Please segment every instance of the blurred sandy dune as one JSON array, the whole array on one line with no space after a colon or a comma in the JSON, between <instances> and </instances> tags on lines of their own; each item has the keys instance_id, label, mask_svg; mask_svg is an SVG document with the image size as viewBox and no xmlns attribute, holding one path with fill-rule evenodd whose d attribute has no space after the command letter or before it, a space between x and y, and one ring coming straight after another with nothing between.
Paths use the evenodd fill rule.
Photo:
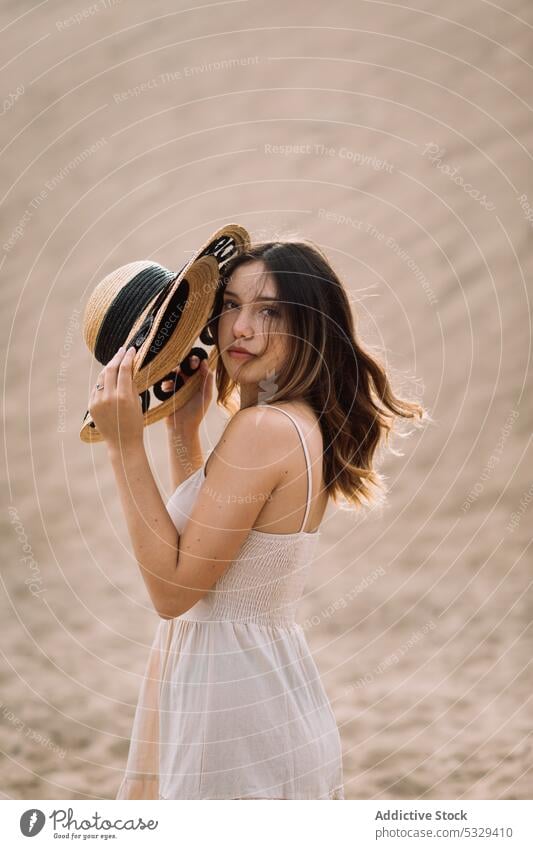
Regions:
<instances>
[{"instance_id":1,"label":"blurred sandy dune","mask_svg":"<svg viewBox=\"0 0 533 849\"><path fill-rule=\"evenodd\" d=\"M3 235L0 255L6 418L7 501L4 516L4 604L1 678L3 771L0 787L5 798L113 798L124 767L135 702L157 619L137 572L104 447L82 445L78 433L96 371L81 336L80 319L89 291L108 270L135 259L151 258L176 269L224 221L242 222L257 239L296 234L313 239L326 250L351 291L360 333L370 346L383 347L394 375L412 375L437 424L397 445L404 457L387 456L383 466L390 488L388 505L363 517L331 509L323 526L322 544L301 609L301 618L342 731L347 798L530 798L533 791L531 732L531 466L530 372L533 173L532 74L533 10L528 2L417 3L348 2L296 4L242 0L187 9L170 1L103 3L2 4L5 41L2 94ZM170 494L163 425L155 425L146 437L162 492ZM215 443L224 421L213 405L203 435L206 452Z\"/></svg>"}]
</instances>

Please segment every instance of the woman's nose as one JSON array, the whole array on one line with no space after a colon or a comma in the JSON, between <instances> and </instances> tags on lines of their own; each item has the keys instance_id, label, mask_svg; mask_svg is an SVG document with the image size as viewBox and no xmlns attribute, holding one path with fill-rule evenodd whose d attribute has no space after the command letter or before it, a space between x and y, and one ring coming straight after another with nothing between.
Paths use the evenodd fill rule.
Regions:
<instances>
[{"instance_id":1,"label":"woman's nose","mask_svg":"<svg viewBox=\"0 0 533 849\"><path fill-rule=\"evenodd\" d=\"M253 334L252 322L249 317L247 317L245 313L241 311L236 318L233 324L233 332L235 336L245 336L247 337Z\"/></svg>"}]
</instances>

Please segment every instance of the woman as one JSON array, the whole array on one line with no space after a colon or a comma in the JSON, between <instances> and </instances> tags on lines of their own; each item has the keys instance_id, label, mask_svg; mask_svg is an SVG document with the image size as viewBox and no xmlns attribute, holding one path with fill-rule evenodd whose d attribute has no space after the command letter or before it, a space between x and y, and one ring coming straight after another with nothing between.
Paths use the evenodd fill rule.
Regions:
<instances>
[{"instance_id":1,"label":"woman","mask_svg":"<svg viewBox=\"0 0 533 849\"><path fill-rule=\"evenodd\" d=\"M232 413L223 435L204 465L198 430L212 397L213 379L206 367L202 391L166 420L174 491L166 505L159 494L143 446L143 422L131 377L132 351L119 351L98 376L105 392L93 392L90 412L107 443L137 559L153 604L161 619L147 664L134 722L127 767L116 798L171 799L344 799L340 738L334 716L296 613L329 498L363 506L382 482L371 461L395 417L423 417L423 407L395 397L383 368L356 340L348 298L342 284L321 251L308 242L273 242L259 245L228 262L217 295L210 326L219 355L216 368L217 402Z\"/></svg>"}]
</instances>

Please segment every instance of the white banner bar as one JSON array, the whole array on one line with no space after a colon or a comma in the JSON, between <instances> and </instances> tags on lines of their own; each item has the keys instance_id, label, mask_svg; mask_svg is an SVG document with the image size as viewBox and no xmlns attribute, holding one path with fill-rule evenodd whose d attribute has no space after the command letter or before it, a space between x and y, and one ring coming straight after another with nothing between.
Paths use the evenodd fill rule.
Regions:
<instances>
[{"instance_id":1,"label":"white banner bar","mask_svg":"<svg viewBox=\"0 0 533 849\"><path fill-rule=\"evenodd\" d=\"M2 845L10 848L19 846L56 847L66 841L87 845L127 847L181 846L217 847L221 845L249 849L323 849L327 847L414 847L502 847L526 849L533 847L533 804L530 800L473 801L394 801L342 800L326 802L312 801L273 801L253 800L251 805L233 801L71 801L39 800L21 801L7 800L2 802Z\"/></svg>"}]
</instances>

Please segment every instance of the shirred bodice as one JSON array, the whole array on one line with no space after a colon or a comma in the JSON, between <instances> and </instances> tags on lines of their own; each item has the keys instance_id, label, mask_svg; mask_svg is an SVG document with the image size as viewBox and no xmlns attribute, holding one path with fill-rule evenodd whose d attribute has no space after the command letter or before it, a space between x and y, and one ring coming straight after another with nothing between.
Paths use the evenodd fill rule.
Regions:
<instances>
[{"instance_id":1,"label":"shirred bodice","mask_svg":"<svg viewBox=\"0 0 533 849\"><path fill-rule=\"evenodd\" d=\"M204 597L178 618L193 620L219 620L248 621L273 625L294 624L298 604L304 589L310 564L320 532L310 533L278 534L262 532L252 528L231 566ZM182 532L198 491L205 478L204 469L200 468L179 485L167 503L167 509L179 532Z\"/></svg>"}]
</instances>

